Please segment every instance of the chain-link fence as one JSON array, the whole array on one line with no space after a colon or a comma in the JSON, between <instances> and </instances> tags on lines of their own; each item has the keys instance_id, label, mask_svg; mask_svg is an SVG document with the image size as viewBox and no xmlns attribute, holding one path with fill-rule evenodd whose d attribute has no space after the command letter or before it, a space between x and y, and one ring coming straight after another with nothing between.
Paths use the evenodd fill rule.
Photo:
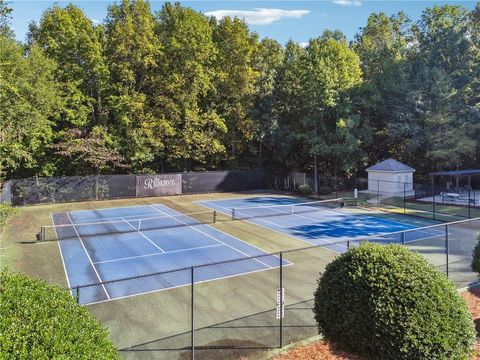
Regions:
<instances>
[{"instance_id":1,"label":"chain-link fence","mask_svg":"<svg viewBox=\"0 0 480 360\"><path fill-rule=\"evenodd\" d=\"M87 176L41 177L9 180L5 185L0 199L14 205L27 205L45 203L85 201L166 195L171 194L259 190L268 188L270 183L267 173L260 169L255 170L243 171L232 170L226 171L214 171L179 173L147 175L109 175Z\"/></svg>"},{"instance_id":2,"label":"chain-link fence","mask_svg":"<svg viewBox=\"0 0 480 360\"><path fill-rule=\"evenodd\" d=\"M8 180L3 185L0 190L0 203L7 202L5 203L11 204L11 182L12 181Z\"/></svg>"},{"instance_id":3,"label":"chain-link fence","mask_svg":"<svg viewBox=\"0 0 480 360\"><path fill-rule=\"evenodd\" d=\"M324 244L274 253L130 278L77 287L70 290L79 303L86 304L91 312L108 328L112 340L124 358L161 359L182 359L239 358L262 350L279 347L317 334L313 311L313 296L319 275L339 253L331 251L332 246ZM480 218L443 224L369 237L362 240L356 239L335 242L335 248L344 251L365 241L376 242L381 244L394 243L401 244L422 255L434 266L455 282L458 287L462 287L476 280L476 275L470 271L471 255L480 226ZM253 262L269 263L267 270L246 271ZM99 296L107 292L112 300Z\"/></svg>"},{"instance_id":4,"label":"chain-link fence","mask_svg":"<svg viewBox=\"0 0 480 360\"><path fill-rule=\"evenodd\" d=\"M400 182L362 178L348 178L325 176L318 176L318 195L325 199L341 197L360 206L375 207L386 211L446 222L480 217L480 191L469 186L452 189L448 184L416 183ZM306 184L312 187L313 177L310 173L294 172L282 178L277 178L275 183L284 185L283 189L297 192L302 184Z\"/></svg>"}]
</instances>

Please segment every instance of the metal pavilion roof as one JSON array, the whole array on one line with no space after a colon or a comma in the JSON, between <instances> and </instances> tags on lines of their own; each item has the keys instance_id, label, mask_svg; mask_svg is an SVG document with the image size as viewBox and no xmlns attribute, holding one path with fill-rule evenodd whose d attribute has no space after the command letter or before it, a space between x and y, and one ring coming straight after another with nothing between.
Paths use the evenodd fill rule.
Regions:
<instances>
[{"instance_id":1,"label":"metal pavilion roof","mask_svg":"<svg viewBox=\"0 0 480 360\"><path fill-rule=\"evenodd\" d=\"M466 169L464 170L442 171L441 171L429 173L430 176L463 176L476 175L480 175L480 169Z\"/></svg>"}]
</instances>

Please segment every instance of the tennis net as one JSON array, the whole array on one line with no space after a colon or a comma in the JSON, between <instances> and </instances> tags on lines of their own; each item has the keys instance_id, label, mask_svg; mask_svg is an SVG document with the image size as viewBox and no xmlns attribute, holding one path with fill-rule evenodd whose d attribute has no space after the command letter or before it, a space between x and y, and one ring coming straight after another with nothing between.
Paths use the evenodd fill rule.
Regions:
<instances>
[{"instance_id":1,"label":"tennis net","mask_svg":"<svg viewBox=\"0 0 480 360\"><path fill-rule=\"evenodd\" d=\"M178 215L164 215L155 217L133 218L125 217L112 221L87 222L73 223L68 213L61 214L57 214L56 220L62 223L58 225L52 225L42 226L38 237L38 241L72 240L78 240L79 238L100 236L105 235L114 235L146 231L191 226L214 223L216 220L216 211L203 211Z\"/></svg>"},{"instance_id":2,"label":"tennis net","mask_svg":"<svg viewBox=\"0 0 480 360\"><path fill-rule=\"evenodd\" d=\"M287 204L283 205L261 206L232 208L231 212L232 214L232 220L244 220L254 218L291 215L321 211L327 211L333 209L339 208L345 205L343 198L337 198L335 199L323 200L308 202Z\"/></svg>"}]
</instances>

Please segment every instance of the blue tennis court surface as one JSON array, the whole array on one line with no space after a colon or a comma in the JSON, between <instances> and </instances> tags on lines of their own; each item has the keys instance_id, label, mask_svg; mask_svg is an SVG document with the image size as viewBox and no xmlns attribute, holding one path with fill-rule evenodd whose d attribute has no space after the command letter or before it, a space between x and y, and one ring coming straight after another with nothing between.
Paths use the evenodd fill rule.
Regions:
<instances>
[{"instance_id":1,"label":"blue tennis court surface","mask_svg":"<svg viewBox=\"0 0 480 360\"><path fill-rule=\"evenodd\" d=\"M417 228L418 227L406 222L404 223L381 217L353 213L341 208L336 207L334 203L308 202L304 199L278 196L262 196L260 197L242 198L208 201L199 201L198 204L236 218L240 220L249 222L280 233L291 236L314 245L322 245L347 240L362 240L368 237L375 236L372 240L384 243L393 243L410 242L444 236L445 233L436 229L428 229L405 232L402 240L402 234L394 233ZM346 251L347 247L345 244L328 245L326 248L339 253Z\"/></svg>"},{"instance_id":2,"label":"blue tennis court surface","mask_svg":"<svg viewBox=\"0 0 480 360\"><path fill-rule=\"evenodd\" d=\"M187 285L191 280L189 270L162 275L142 281L108 284L110 280L128 278L198 265L231 260L266 254L264 251L237 238L222 232L207 224L202 223L187 215L182 214L164 205L154 205L79 211L52 214L56 234L70 287L104 282L103 286L96 286L80 295L80 302L84 304L98 302ZM279 266L280 259L272 254L258 258L225 263L221 266L200 268L195 274L195 281L200 282L218 279L275 268ZM288 261L283 261L283 265L289 265Z\"/></svg>"}]
</instances>

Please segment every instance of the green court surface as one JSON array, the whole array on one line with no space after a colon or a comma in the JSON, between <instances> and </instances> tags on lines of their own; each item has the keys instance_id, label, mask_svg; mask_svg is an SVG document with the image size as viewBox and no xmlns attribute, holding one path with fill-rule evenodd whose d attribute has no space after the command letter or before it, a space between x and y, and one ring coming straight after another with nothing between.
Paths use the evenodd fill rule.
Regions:
<instances>
[{"instance_id":1,"label":"green court surface","mask_svg":"<svg viewBox=\"0 0 480 360\"><path fill-rule=\"evenodd\" d=\"M196 354L197 358L208 357L210 349L215 348L216 358L233 358L279 346L281 340L283 345L317 335L312 309L312 299L319 274L339 253L320 247L305 248L308 244L294 237L271 230L246 221L231 221L231 217L219 213L213 227L242 240L267 252L275 252L296 249L282 253L283 258L294 265L195 284L193 288L187 286L89 305L88 309L108 328L112 340L124 358L160 359L189 359L189 349L193 341L197 347ZM256 193L223 193L78 203L41 205L21 208L0 235L2 251L2 265L66 288L67 284L57 241L37 242L36 235L41 226L51 224L50 213L139 205L163 204L181 213L188 213L204 210L197 202L282 194ZM473 220L452 225L448 228L448 259L446 253L446 239L440 237L408 243L409 248L422 254L441 271L447 271L447 258L450 278L455 281L458 287L463 287L477 278L469 269L470 255L480 224L480 220ZM418 227L432 224L432 220L398 213L353 208L348 210L353 214L360 214L403 222ZM285 316L281 325L276 318L276 300L277 288L285 288ZM172 277L185 275L180 272L172 273ZM195 331L192 339L192 325ZM118 282L118 287L126 284ZM208 271L207 265L202 271Z\"/></svg>"}]
</instances>

